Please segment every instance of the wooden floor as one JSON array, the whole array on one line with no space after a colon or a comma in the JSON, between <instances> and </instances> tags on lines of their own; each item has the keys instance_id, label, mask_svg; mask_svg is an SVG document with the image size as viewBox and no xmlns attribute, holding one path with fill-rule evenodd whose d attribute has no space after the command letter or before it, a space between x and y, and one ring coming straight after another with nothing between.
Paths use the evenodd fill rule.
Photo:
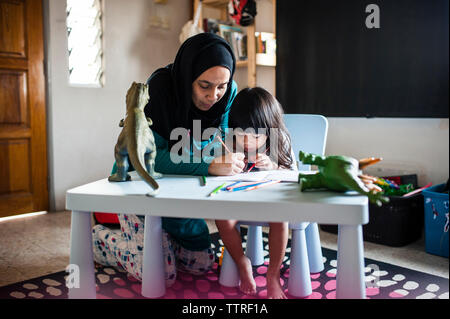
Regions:
<instances>
[{"instance_id":1,"label":"wooden floor","mask_svg":"<svg viewBox=\"0 0 450 319\"><path fill-rule=\"evenodd\" d=\"M20 219L0 222L0 286L33 278L64 270L69 263L70 237L70 212L65 211ZM428 254L424 250L424 243L423 239L410 245L399 248L390 247L364 242L365 257L425 272L443 277L449 278L449 259ZM338 236L321 231L321 242L323 247L336 249ZM217 231L213 221L207 221L211 232Z\"/></svg>"}]
</instances>

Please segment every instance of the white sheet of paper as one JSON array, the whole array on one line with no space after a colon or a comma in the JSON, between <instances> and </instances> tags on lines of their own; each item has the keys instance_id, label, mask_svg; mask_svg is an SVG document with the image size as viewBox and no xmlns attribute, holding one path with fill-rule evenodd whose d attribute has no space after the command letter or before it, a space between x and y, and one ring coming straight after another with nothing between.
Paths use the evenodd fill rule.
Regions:
<instances>
[{"instance_id":1,"label":"white sheet of paper","mask_svg":"<svg viewBox=\"0 0 450 319\"><path fill-rule=\"evenodd\" d=\"M261 171L237 174L232 176L209 176L207 180L216 181L248 181L253 182L251 181L272 180L280 180L283 182L298 182L298 173L310 174L314 174L314 171L305 171L283 170L270 170L268 171Z\"/></svg>"}]
</instances>

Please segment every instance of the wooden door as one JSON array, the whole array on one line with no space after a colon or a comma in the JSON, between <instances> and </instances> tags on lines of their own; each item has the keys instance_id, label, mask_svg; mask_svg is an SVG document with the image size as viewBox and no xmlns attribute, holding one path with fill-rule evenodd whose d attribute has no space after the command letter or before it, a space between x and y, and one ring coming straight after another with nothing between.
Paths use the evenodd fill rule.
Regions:
<instances>
[{"instance_id":1,"label":"wooden door","mask_svg":"<svg viewBox=\"0 0 450 319\"><path fill-rule=\"evenodd\" d=\"M44 72L43 35L43 17L41 0L0 0L0 217L36 211L48 210L48 182L46 128L45 81Z\"/></svg>"}]
</instances>

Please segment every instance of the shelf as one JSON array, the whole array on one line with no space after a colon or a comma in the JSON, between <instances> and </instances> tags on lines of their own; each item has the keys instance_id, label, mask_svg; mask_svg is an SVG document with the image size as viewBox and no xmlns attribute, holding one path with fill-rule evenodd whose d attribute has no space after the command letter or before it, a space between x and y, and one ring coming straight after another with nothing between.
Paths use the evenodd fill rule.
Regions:
<instances>
[{"instance_id":1,"label":"shelf","mask_svg":"<svg viewBox=\"0 0 450 319\"><path fill-rule=\"evenodd\" d=\"M268 57L258 57L266 54L257 54L256 59L256 66L268 66L275 67L276 65L276 57L272 56ZM243 68L248 67L248 61L246 60L242 60L240 61L236 61L236 68Z\"/></svg>"},{"instance_id":2,"label":"shelf","mask_svg":"<svg viewBox=\"0 0 450 319\"><path fill-rule=\"evenodd\" d=\"M248 66L248 62L247 60L244 60L240 61L236 61L236 66L237 68L246 67Z\"/></svg>"},{"instance_id":3,"label":"shelf","mask_svg":"<svg viewBox=\"0 0 450 319\"><path fill-rule=\"evenodd\" d=\"M256 53L256 65L267 66L271 66L275 67L276 65L276 55L272 54Z\"/></svg>"},{"instance_id":4,"label":"shelf","mask_svg":"<svg viewBox=\"0 0 450 319\"><path fill-rule=\"evenodd\" d=\"M243 61L242 60L236 61L236 68L246 68L247 76L247 86L252 87L256 86L257 66L274 67L276 63L276 59L273 54L262 54L263 56L256 55L255 22L253 24L244 28L247 35L247 55L248 59ZM209 8L220 9L220 20L229 20L228 9L229 0L203 0L202 3L203 8L209 7ZM195 15L196 10L200 3L200 0L193 0L193 11ZM203 12L200 12L200 17L199 26L203 28ZM271 1L275 3L276 0Z\"/></svg>"},{"instance_id":5,"label":"shelf","mask_svg":"<svg viewBox=\"0 0 450 319\"><path fill-rule=\"evenodd\" d=\"M229 2L229 0L203 0L202 3L204 5L209 7L222 8L227 7Z\"/></svg>"}]
</instances>

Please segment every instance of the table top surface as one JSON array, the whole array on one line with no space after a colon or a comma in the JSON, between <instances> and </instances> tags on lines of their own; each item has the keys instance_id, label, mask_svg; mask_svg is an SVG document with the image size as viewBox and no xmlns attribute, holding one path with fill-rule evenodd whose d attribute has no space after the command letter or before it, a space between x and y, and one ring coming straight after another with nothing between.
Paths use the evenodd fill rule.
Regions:
<instances>
[{"instance_id":1,"label":"table top surface","mask_svg":"<svg viewBox=\"0 0 450 319\"><path fill-rule=\"evenodd\" d=\"M279 183L251 191L221 192L213 196L208 196L215 188L223 183L218 181L208 181L206 186L202 186L201 178L197 176L165 175L157 181L160 186L159 194L153 198L144 195L153 190L135 172L131 172L132 181L126 182L109 182L106 178L68 190L66 196L66 208L75 211L128 213L143 214L171 217L181 217L262 221L320 222L326 224L366 224L368 220L368 200L366 196L362 196L352 192L342 193L326 191L315 191L301 192L298 183Z\"/></svg>"}]
</instances>

